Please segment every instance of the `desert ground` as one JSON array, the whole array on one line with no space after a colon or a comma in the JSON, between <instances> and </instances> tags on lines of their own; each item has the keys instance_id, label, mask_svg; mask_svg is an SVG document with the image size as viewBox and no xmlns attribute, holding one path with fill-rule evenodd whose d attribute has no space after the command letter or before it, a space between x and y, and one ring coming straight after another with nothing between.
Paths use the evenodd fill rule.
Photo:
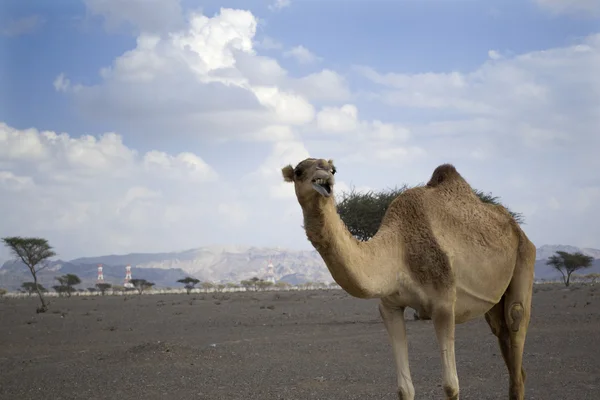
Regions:
<instances>
[{"instance_id":1,"label":"desert ground","mask_svg":"<svg viewBox=\"0 0 600 400\"><path fill-rule=\"evenodd\" d=\"M261 399L315 399L338 400L361 399L397 399L395 369L388 339L377 310L377 300L356 300L340 290L315 291L123 296L52 298L49 312L36 315L37 298L5 298L0 300L0 398L13 400L38 399ZM528 374L526 399L597 400L600 387L600 286L575 286L568 290L558 285L538 285L534 294L533 311L523 364ZM461 388L461 399L507 399L508 376L495 339L482 318L456 327L457 364ZM417 399L442 399L440 358L431 321L415 321L407 310L410 362Z\"/></svg>"}]
</instances>

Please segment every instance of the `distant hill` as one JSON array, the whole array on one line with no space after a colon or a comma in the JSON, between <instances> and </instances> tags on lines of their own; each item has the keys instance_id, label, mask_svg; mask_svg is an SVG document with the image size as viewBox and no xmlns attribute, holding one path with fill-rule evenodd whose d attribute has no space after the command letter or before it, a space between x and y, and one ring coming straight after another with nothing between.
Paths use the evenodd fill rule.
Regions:
<instances>
[{"instance_id":1,"label":"distant hill","mask_svg":"<svg viewBox=\"0 0 600 400\"><path fill-rule=\"evenodd\" d=\"M237 246L211 246L177 252L165 253L139 253L80 258L69 261L53 261L49 269L43 271L40 276L41 283L47 288L56 285L55 277L67 273L75 273L85 282L77 287L86 288L95 285L98 264L102 264L105 282L122 285L125 274L125 265L131 265L133 278L143 278L155 283L157 287L179 287L177 280L186 276L194 276L202 281L223 282L237 282L257 276L261 278L265 276L269 262L273 262L275 278L295 284L309 281L332 282L333 280L322 259L316 251L300 251L275 248L264 248ZM0 286L12 290L18 288L22 282L32 280L25 266L14 261L8 261L0 269Z\"/></svg>"},{"instance_id":2,"label":"distant hill","mask_svg":"<svg viewBox=\"0 0 600 400\"><path fill-rule=\"evenodd\" d=\"M59 260L51 262L47 268L42 270L38 275L38 282L49 290L58 283L55 278L61 275L72 273L78 275L82 282L77 288L86 289L95 285L97 277L97 264L82 264ZM23 282L32 281L31 275L26 266L19 262L13 260L5 262L0 269L0 287L10 290L15 290L19 288ZM174 283L179 279L185 277L185 273L180 269L163 270L151 268L144 269L132 267L132 276L145 279L163 287L168 286L175 287L180 284ZM104 282L116 285L121 285L124 283L125 271L125 265L118 266L103 265Z\"/></svg>"},{"instance_id":3,"label":"distant hill","mask_svg":"<svg viewBox=\"0 0 600 400\"><path fill-rule=\"evenodd\" d=\"M84 282L77 287L83 288L92 287L96 281L98 264L103 264L104 281L114 284L122 284L125 276L125 265L131 265L133 278L143 278L155 283L157 287L179 287L177 280L187 275L195 277L202 281L223 282L236 282L256 276L261 278L265 276L268 263L272 260L276 279L299 285L308 281L329 283L333 280L320 255L314 250L293 250L277 248L262 248L246 246L210 246L176 252L162 253L139 253L80 258L69 261L58 260L51 262L49 268L40 273L40 281L46 288L50 288L57 283L54 277L68 273L76 273ZM595 258L593 267L583 273L600 272L600 250L562 245L544 245L537 250L536 279L553 279L561 277L559 273L545 264L547 258L559 250L571 252L580 251ZM23 282L31 280L30 274L24 265L15 261L7 261L0 268L0 287L12 290L17 289Z\"/></svg>"}]
</instances>

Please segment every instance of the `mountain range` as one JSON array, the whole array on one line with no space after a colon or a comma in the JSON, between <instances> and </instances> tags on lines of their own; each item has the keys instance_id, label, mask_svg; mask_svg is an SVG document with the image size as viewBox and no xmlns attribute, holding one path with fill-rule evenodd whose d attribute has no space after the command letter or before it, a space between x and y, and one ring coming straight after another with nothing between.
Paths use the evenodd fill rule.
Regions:
<instances>
[{"instance_id":1,"label":"mountain range","mask_svg":"<svg viewBox=\"0 0 600 400\"><path fill-rule=\"evenodd\" d=\"M295 284L303 283L308 281L329 283L333 280L320 255L314 250L295 250L276 248L262 248L246 246L209 246L177 252L161 253L139 253L79 258L68 261L56 260L49 263L48 267L40 272L38 276L40 283L49 289L58 282L54 279L60 275L71 273L78 275L82 281L78 288L92 287L96 284L98 264L103 264L104 281L113 284L123 284L125 276L125 265L131 265L132 278L142 278L155 283L155 288L181 287L177 280L186 276L192 276L203 281L210 281L215 283L236 282L254 277L264 278L270 261L273 264L275 279ZM545 264L547 259L557 251L575 252L579 251L595 258L593 266L584 273L600 272L600 250L563 245L544 245L537 249L536 270L536 279L557 279L561 274ZM0 268L0 287L10 290L17 290L23 281L31 281L31 276L27 268L20 262L13 260L4 263Z\"/></svg>"}]
</instances>

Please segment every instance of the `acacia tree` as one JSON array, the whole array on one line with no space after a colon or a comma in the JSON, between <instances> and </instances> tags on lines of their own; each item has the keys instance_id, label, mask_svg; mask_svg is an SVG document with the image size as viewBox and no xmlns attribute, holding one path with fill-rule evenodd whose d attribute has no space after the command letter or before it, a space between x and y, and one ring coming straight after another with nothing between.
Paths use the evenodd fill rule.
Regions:
<instances>
[{"instance_id":1,"label":"acacia tree","mask_svg":"<svg viewBox=\"0 0 600 400\"><path fill-rule=\"evenodd\" d=\"M53 287L57 292L62 293L66 293L67 297L71 297L71 293L75 292L77 290L73 287L81 283L81 279L77 275L73 274L65 274L65 275L54 278L59 281L60 285Z\"/></svg>"},{"instance_id":2,"label":"acacia tree","mask_svg":"<svg viewBox=\"0 0 600 400\"><path fill-rule=\"evenodd\" d=\"M338 213L352 235L359 240L366 241L373 237L378 231L384 216L389 206L394 199L411 187L404 185L402 187L378 191L358 192L352 187L349 192L342 192L341 199L337 205L337 209ZM472 190L483 202L491 204L503 206L500 202L498 197L491 194L475 189ZM518 224L524 223L523 214L514 212L504 206Z\"/></svg>"},{"instance_id":3,"label":"acacia tree","mask_svg":"<svg viewBox=\"0 0 600 400\"><path fill-rule=\"evenodd\" d=\"M187 293L189 295L191 292L200 281L200 280L192 277L188 277L190 276L177 280L178 283L183 283Z\"/></svg>"},{"instance_id":4,"label":"acacia tree","mask_svg":"<svg viewBox=\"0 0 600 400\"><path fill-rule=\"evenodd\" d=\"M546 264L552 267L560 272L563 278L563 281L568 288L571 276L574 272L591 266L594 259L590 256L584 254L580 252L570 253L562 251L557 251L555 255L553 255L547 260Z\"/></svg>"},{"instance_id":5,"label":"acacia tree","mask_svg":"<svg viewBox=\"0 0 600 400\"><path fill-rule=\"evenodd\" d=\"M270 287L273 286L273 283L269 281L266 281L262 279L261 279L256 282L256 286L258 290L265 290Z\"/></svg>"},{"instance_id":6,"label":"acacia tree","mask_svg":"<svg viewBox=\"0 0 600 400\"><path fill-rule=\"evenodd\" d=\"M33 293L39 290L42 292L47 292L47 291L41 284L32 282L23 282L21 286L22 290L22 291L26 292L30 297L32 293Z\"/></svg>"},{"instance_id":7,"label":"acacia tree","mask_svg":"<svg viewBox=\"0 0 600 400\"><path fill-rule=\"evenodd\" d=\"M127 290L124 286L120 285L113 285L112 288L112 292L113 294L119 292L122 294L124 294L126 291Z\"/></svg>"},{"instance_id":8,"label":"acacia tree","mask_svg":"<svg viewBox=\"0 0 600 400\"><path fill-rule=\"evenodd\" d=\"M148 289L154 286L155 284L144 279L133 279L129 282L133 285L140 295L142 294L144 290Z\"/></svg>"},{"instance_id":9,"label":"acacia tree","mask_svg":"<svg viewBox=\"0 0 600 400\"><path fill-rule=\"evenodd\" d=\"M48 266L48 259L56 255L46 239L34 237L22 237L17 236L13 237L6 237L2 239L3 243L8 247L13 255L24 263L28 268L33 277L35 288L40 300L41 306L35 310L39 313L46 312L48 308L37 280L37 273Z\"/></svg>"},{"instance_id":10,"label":"acacia tree","mask_svg":"<svg viewBox=\"0 0 600 400\"><path fill-rule=\"evenodd\" d=\"M96 283L96 288L102 293L100 294L104 296L106 291L112 287L112 285L108 283Z\"/></svg>"}]
</instances>

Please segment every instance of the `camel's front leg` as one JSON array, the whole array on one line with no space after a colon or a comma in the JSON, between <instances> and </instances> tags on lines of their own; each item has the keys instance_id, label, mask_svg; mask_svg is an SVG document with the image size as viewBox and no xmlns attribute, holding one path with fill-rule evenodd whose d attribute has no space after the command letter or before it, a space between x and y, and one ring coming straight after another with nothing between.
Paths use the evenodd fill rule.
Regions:
<instances>
[{"instance_id":1,"label":"camel's front leg","mask_svg":"<svg viewBox=\"0 0 600 400\"><path fill-rule=\"evenodd\" d=\"M415 394L409 367L408 350L406 331L404 316L404 308L395 308L379 303L379 310L390 339L396 365L398 386L398 395L400 400L414 400Z\"/></svg>"},{"instance_id":2,"label":"camel's front leg","mask_svg":"<svg viewBox=\"0 0 600 400\"><path fill-rule=\"evenodd\" d=\"M459 384L456 367L455 352L455 320L453 306L441 307L434 311L432 318L437 338L441 353L443 385L444 391L448 400L459 400Z\"/></svg>"}]
</instances>

